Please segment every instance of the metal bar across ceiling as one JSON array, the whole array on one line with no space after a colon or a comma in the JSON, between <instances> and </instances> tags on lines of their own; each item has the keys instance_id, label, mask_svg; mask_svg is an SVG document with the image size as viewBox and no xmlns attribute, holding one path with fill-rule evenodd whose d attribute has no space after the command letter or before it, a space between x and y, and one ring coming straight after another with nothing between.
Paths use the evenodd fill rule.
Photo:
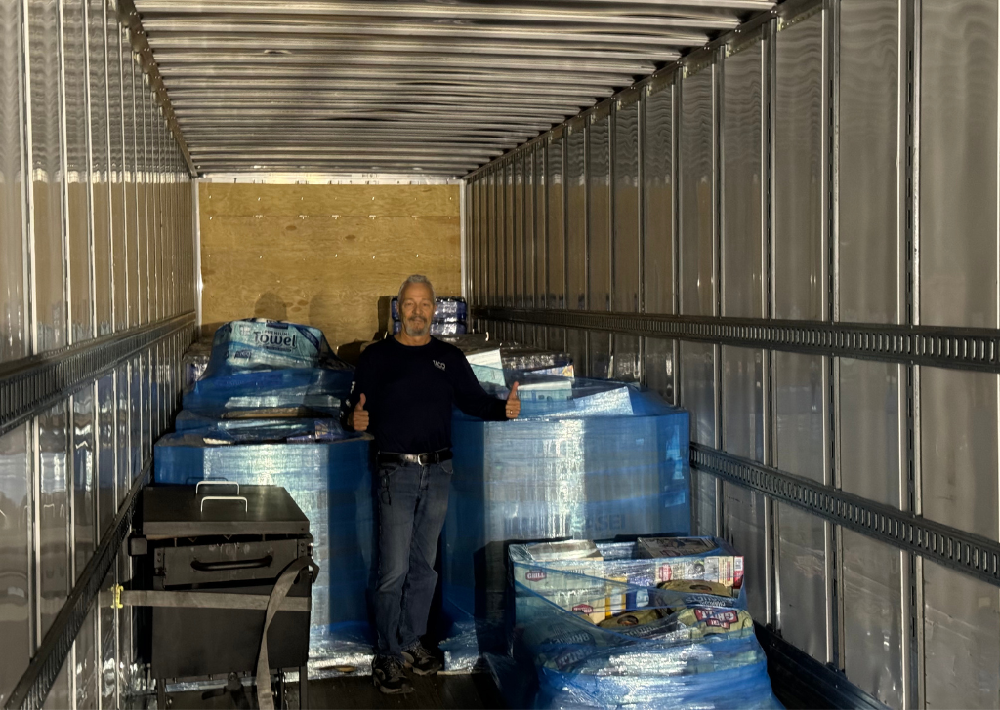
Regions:
<instances>
[{"instance_id":1,"label":"metal bar across ceiling","mask_svg":"<svg viewBox=\"0 0 1000 710\"><path fill-rule=\"evenodd\" d=\"M392 172L454 178L465 174L705 44L754 15L774 8L771 0L386 0L379 1L315 0L282 3L277 0L135 0L141 29L197 172L342 173Z\"/></svg>"}]
</instances>

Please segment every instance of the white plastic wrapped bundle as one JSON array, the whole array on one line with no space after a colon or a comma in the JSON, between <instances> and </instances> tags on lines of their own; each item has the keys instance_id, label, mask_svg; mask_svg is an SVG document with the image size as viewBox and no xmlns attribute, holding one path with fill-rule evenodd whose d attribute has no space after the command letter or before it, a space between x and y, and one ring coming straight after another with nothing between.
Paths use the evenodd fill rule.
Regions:
<instances>
[{"instance_id":1,"label":"white plastic wrapped bundle","mask_svg":"<svg viewBox=\"0 0 1000 710\"><path fill-rule=\"evenodd\" d=\"M471 668L483 651L503 650L507 587L507 545L512 542L558 538L597 539L625 535L689 532L690 516L688 489L688 413L671 407L654 395L617 382L569 379L570 397L554 400L528 389L522 397L522 419L509 422L485 422L457 415L453 422L455 471L443 545L443 604L447 622L446 665L449 669Z\"/></svg>"}]
</instances>

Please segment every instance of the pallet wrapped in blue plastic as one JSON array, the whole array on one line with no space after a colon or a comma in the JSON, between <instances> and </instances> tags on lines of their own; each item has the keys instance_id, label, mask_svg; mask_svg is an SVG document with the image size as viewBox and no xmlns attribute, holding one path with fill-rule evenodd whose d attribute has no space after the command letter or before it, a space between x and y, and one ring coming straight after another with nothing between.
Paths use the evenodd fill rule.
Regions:
<instances>
[{"instance_id":1,"label":"pallet wrapped in blue plastic","mask_svg":"<svg viewBox=\"0 0 1000 710\"><path fill-rule=\"evenodd\" d=\"M178 417L178 431L161 438L154 447L154 480L157 485L190 485L205 479L222 479L248 485L280 485L286 489L310 520L314 543L314 558L320 570L313 591L312 628L310 652L311 667L351 666L364 673L370 662L373 640L368 621L366 590L372 570L373 514L371 490L370 437L343 431L336 420L284 418L212 421L187 412Z\"/></svg>"},{"instance_id":2,"label":"pallet wrapped in blue plastic","mask_svg":"<svg viewBox=\"0 0 1000 710\"><path fill-rule=\"evenodd\" d=\"M184 409L199 415L216 418L267 416L306 416L315 415L338 416L342 399L349 393L353 375L352 367L334 355L321 331L308 326L258 319L229 322L216 331L208 364L204 374L184 396Z\"/></svg>"},{"instance_id":3,"label":"pallet wrapped in blue plastic","mask_svg":"<svg viewBox=\"0 0 1000 710\"><path fill-rule=\"evenodd\" d=\"M765 655L754 634L753 622L747 610L741 558L724 540L709 538L653 538L653 550L664 540L680 541L662 558L649 557L642 543L593 543L587 540L510 546L510 559L516 603L516 622L511 635L511 656L491 655L489 664L500 686L514 707L559 708L641 707L646 708L781 708L771 691Z\"/></svg>"},{"instance_id":4,"label":"pallet wrapped in blue plastic","mask_svg":"<svg viewBox=\"0 0 1000 710\"><path fill-rule=\"evenodd\" d=\"M690 524L687 413L666 404L657 395L620 382L519 375L522 418L507 422L484 422L457 413L453 421L454 477L443 539L442 579L445 665L450 671L476 667L482 653L504 648L508 619L507 546L512 542L564 537L584 539L656 533L687 534ZM485 387L503 396L505 388L484 378ZM499 381L514 374L500 372Z\"/></svg>"}]
</instances>

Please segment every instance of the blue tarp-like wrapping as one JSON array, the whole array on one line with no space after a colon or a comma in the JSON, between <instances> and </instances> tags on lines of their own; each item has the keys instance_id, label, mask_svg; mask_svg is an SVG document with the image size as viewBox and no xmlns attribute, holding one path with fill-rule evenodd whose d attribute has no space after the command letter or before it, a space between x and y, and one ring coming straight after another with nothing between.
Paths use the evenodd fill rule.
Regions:
<instances>
[{"instance_id":1,"label":"blue tarp-like wrapping","mask_svg":"<svg viewBox=\"0 0 1000 710\"><path fill-rule=\"evenodd\" d=\"M370 458L370 437L356 435L330 443L208 445L204 439L228 434L222 428L210 431L191 429L162 437L155 446L154 475L155 485L174 484L190 485L208 478L221 478L243 484L276 485L286 488L310 521L314 544L314 558L321 571L313 588L312 629L310 651L311 665L320 667L333 664L353 666L363 673L370 663L372 640L365 594L372 569L372 547L374 538ZM285 426L294 426L292 419Z\"/></svg>"},{"instance_id":2,"label":"blue tarp-like wrapping","mask_svg":"<svg viewBox=\"0 0 1000 710\"><path fill-rule=\"evenodd\" d=\"M490 656L490 667L513 706L545 708L687 708L703 710L734 707L768 709L781 707L771 692L764 651L756 640L744 589L704 580L670 580L658 585L650 583L666 568L704 571L731 569L732 549L718 540L720 549L692 557L661 559L636 559L634 543L598 544L603 560L535 562L520 544L509 548L516 599L516 622L512 634L513 657ZM528 668L536 671L534 679L524 680Z\"/></svg>"},{"instance_id":3,"label":"blue tarp-like wrapping","mask_svg":"<svg viewBox=\"0 0 1000 710\"><path fill-rule=\"evenodd\" d=\"M294 417L217 419L201 416L185 410L179 413L175 421L175 427L178 433L214 437L213 441L220 444L247 443L300 443L331 442L356 437L354 433L344 429L338 419L324 418L317 419Z\"/></svg>"},{"instance_id":4,"label":"blue tarp-like wrapping","mask_svg":"<svg viewBox=\"0 0 1000 710\"><path fill-rule=\"evenodd\" d=\"M503 651L510 619L508 606L507 545L512 542L558 538L597 539L625 535L689 532L688 413L667 405L655 395L622 383L568 378L536 378L519 376L523 419L507 422L484 422L457 413L453 421L454 476L443 540L442 579L446 669L459 670L476 666L482 653ZM494 385L495 394L503 395L506 390Z\"/></svg>"},{"instance_id":5,"label":"blue tarp-like wrapping","mask_svg":"<svg viewBox=\"0 0 1000 710\"><path fill-rule=\"evenodd\" d=\"M309 368L248 372L207 376L196 382L183 399L184 409L198 415L216 418L248 416L267 416L269 412L274 416L296 416L318 415L335 417L339 415L342 400L349 394L354 371Z\"/></svg>"},{"instance_id":6,"label":"blue tarp-like wrapping","mask_svg":"<svg viewBox=\"0 0 1000 710\"><path fill-rule=\"evenodd\" d=\"M228 322L216 332L208 365L203 377L194 383L184 396L184 409L198 415L212 418L258 416L282 416L338 416L342 400L349 394L354 369L334 355L322 333L308 326L261 320Z\"/></svg>"}]
</instances>

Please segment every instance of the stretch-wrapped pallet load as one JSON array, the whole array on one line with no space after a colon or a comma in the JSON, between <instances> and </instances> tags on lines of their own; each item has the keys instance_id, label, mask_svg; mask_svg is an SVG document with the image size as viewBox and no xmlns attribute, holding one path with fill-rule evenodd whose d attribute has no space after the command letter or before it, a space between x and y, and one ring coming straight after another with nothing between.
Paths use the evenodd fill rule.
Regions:
<instances>
[{"instance_id":1,"label":"stretch-wrapped pallet load","mask_svg":"<svg viewBox=\"0 0 1000 710\"><path fill-rule=\"evenodd\" d=\"M184 396L184 409L203 416L222 418L272 416L338 416L342 400L348 395L353 377L352 367L334 355L321 331L308 326L257 319L230 322L215 332L211 356L205 373Z\"/></svg>"},{"instance_id":2,"label":"stretch-wrapped pallet load","mask_svg":"<svg viewBox=\"0 0 1000 710\"><path fill-rule=\"evenodd\" d=\"M286 489L309 519L314 541L314 559L320 570L313 588L312 628L310 647L311 668L348 667L367 673L372 652L372 640L366 605L366 591L373 568L372 549L374 536L370 460L370 436L343 431L335 420L295 419L223 420L212 425L186 413L178 420L183 428L158 440L154 450L154 480L156 485L192 485L202 480L224 480L244 485L277 485Z\"/></svg>"},{"instance_id":3,"label":"stretch-wrapped pallet load","mask_svg":"<svg viewBox=\"0 0 1000 710\"><path fill-rule=\"evenodd\" d=\"M483 652L503 649L508 615L507 545L514 542L556 538L596 539L630 535L689 532L688 413L665 404L657 395L623 383L578 378L520 377L521 419L504 422L484 422L457 413L453 419L454 475L444 534L442 569L443 608L447 638L443 645L447 670L474 668ZM507 394L502 385L485 383L498 397Z\"/></svg>"},{"instance_id":4,"label":"stretch-wrapped pallet load","mask_svg":"<svg viewBox=\"0 0 1000 710\"><path fill-rule=\"evenodd\" d=\"M509 552L516 603L516 618L511 637L511 656L489 656L490 666L513 707L568 708L640 707L645 708L781 708L771 691L765 654L755 637L752 619L747 611L741 557L723 539L705 538L674 538L672 548L653 539L651 548L636 542L595 544L585 541L511 545ZM663 558L647 557L650 548L667 552Z\"/></svg>"}]
</instances>

